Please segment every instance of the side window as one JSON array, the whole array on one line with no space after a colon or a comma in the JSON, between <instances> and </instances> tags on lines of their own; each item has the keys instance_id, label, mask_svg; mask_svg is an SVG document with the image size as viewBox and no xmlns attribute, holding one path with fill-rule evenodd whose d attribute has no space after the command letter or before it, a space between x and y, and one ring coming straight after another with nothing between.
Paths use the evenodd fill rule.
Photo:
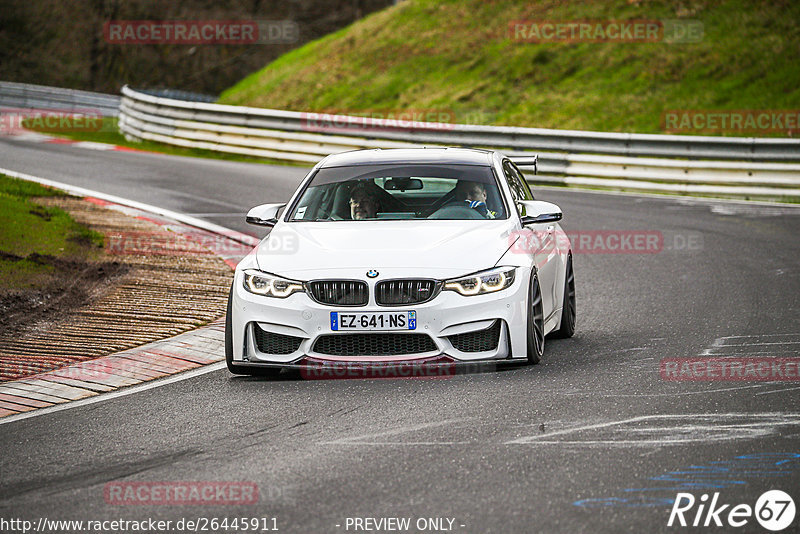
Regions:
<instances>
[{"instance_id":1,"label":"side window","mask_svg":"<svg viewBox=\"0 0 800 534\"><path fill-rule=\"evenodd\" d=\"M503 163L503 170L511 192L515 204L520 215L525 215L522 211L519 202L522 200L526 200L526 192L517 174L513 168L509 160L505 160Z\"/></svg>"},{"instance_id":2,"label":"side window","mask_svg":"<svg viewBox=\"0 0 800 534\"><path fill-rule=\"evenodd\" d=\"M510 162L510 166L512 171L517 175L519 181L523 187L525 194L524 199L527 200L535 200L535 199L529 185L522 172L513 162Z\"/></svg>"},{"instance_id":3,"label":"side window","mask_svg":"<svg viewBox=\"0 0 800 534\"><path fill-rule=\"evenodd\" d=\"M516 178L511 170L508 160L503 162L503 169L505 177L510 189L513 198L515 203L522 199L522 195L520 195L520 190L519 190Z\"/></svg>"}]
</instances>

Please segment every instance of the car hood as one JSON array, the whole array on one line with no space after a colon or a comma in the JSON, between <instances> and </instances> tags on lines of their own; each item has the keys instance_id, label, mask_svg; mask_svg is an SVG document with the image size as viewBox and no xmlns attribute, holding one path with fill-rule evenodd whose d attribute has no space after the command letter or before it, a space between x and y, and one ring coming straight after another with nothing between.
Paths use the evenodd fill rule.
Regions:
<instances>
[{"instance_id":1,"label":"car hood","mask_svg":"<svg viewBox=\"0 0 800 534\"><path fill-rule=\"evenodd\" d=\"M354 276L362 279L368 270L377 270L383 275L443 278L465 274L492 267L510 247L515 223L511 220L483 221L439 221L325 222L305 222L279 223L259 245L256 253L259 269L286 277L307 280L321 277Z\"/></svg>"}]
</instances>

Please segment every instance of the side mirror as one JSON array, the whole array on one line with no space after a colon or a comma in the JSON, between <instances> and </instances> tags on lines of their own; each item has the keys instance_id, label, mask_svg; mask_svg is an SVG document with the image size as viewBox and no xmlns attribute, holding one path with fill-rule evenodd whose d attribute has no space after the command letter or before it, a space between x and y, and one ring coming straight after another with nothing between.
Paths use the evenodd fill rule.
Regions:
<instances>
[{"instance_id":1,"label":"side mirror","mask_svg":"<svg viewBox=\"0 0 800 534\"><path fill-rule=\"evenodd\" d=\"M560 221L563 216L561 209L557 205L547 202L546 201L519 201L522 208L521 222L523 226L536 223L547 223Z\"/></svg>"},{"instance_id":2,"label":"side mirror","mask_svg":"<svg viewBox=\"0 0 800 534\"><path fill-rule=\"evenodd\" d=\"M287 204L265 204L254 207L247 212L246 221L247 223L260 226L273 227L278 222L277 218L278 212Z\"/></svg>"}]
</instances>

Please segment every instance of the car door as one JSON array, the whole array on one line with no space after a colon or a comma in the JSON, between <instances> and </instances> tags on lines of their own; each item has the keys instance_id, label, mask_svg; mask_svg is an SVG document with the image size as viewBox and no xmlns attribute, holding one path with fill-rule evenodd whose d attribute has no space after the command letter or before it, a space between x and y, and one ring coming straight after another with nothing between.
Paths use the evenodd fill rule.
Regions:
<instances>
[{"instance_id":1,"label":"car door","mask_svg":"<svg viewBox=\"0 0 800 534\"><path fill-rule=\"evenodd\" d=\"M545 320L549 318L556 306L558 269L559 257L556 245L556 231L558 227L555 223L529 224L523 229L522 233L530 247L526 247L526 251L531 255L538 272L543 301L543 308ZM520 216L525 216L524 209L517 201L521 200L535 200L531 191L521 172L510 160L503 160L503 169Z\"/></svg>"}]
</instances>

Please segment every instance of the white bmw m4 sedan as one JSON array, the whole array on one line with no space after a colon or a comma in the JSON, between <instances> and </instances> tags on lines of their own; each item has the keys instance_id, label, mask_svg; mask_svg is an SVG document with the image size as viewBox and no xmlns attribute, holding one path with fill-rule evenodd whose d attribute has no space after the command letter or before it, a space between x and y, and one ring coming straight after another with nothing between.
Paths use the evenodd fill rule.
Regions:
<instances>
[{"instance_id":1,"label":"white bmw m4 sedan","mask_svg":"<svg viewBox=\"0 0 800 534\"><path fill-rule=\"evenodd\" d=\"M287 204L266 204L250 209L246 221L273 229L236 268L226 316L226 358L229 371L238 374L273 374L281 370L337 362L373 363L422 362L451 365L526 361L536 364L543 354L546 336L571 337L576 323L575 286L570 243L558 224L563 212L555 204L536 200L518 167L502 153L457 147L355 151L327 156L311 170Z\"/></svg>"}]
</instances>

